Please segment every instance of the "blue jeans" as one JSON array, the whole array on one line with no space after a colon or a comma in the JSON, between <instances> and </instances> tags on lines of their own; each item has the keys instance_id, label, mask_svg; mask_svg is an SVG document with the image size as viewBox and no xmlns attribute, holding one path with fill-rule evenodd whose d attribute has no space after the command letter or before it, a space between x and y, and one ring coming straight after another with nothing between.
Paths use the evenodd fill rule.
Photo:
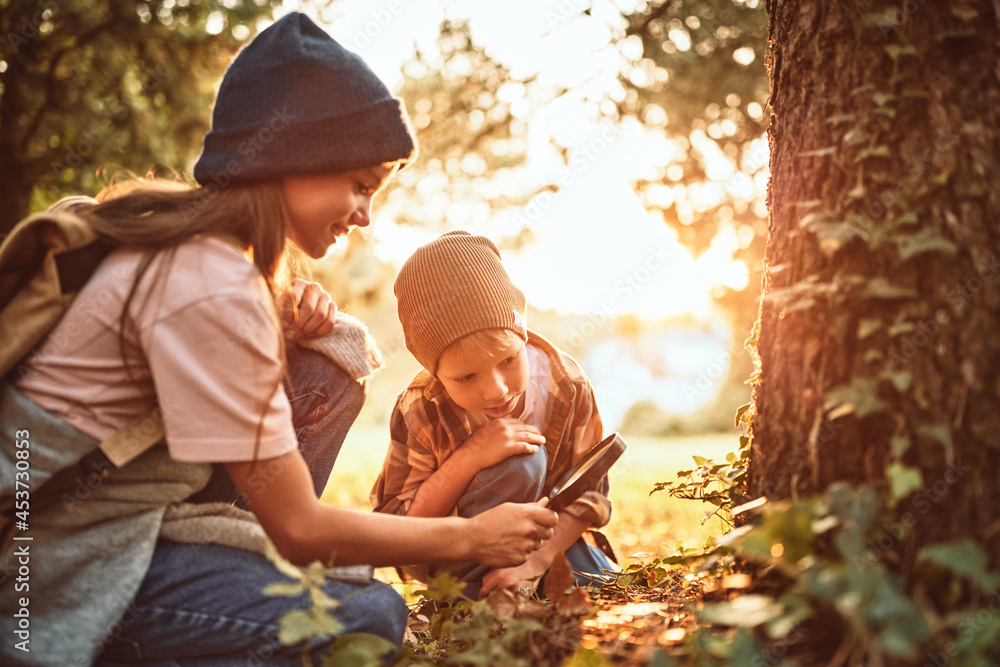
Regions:
<instances>
[{"instance_id":1,"label":"blue jeans","mask_svg":"<svg viewBox=\"0 0 1000 667\"><path fill-rule=\"evenodd\" d=\"M283 647L277 638L280 619L288 611L309 609L308 598L268 597L262 593L263 587L287 579L262 555L216 545L183 545L161 542L134 602L106 642L105 649L95 664L104 667L133 664L167 667L185 666L302 665L302 651L317 656L325 652L334 638L303 646ZM345 437L364 403L367 389L318 352L294 348L288 354L293 419L301 450L311 471L317 497L322 493ZM324 591L333 598L344 601L336 614L347 632L369 632L401 646L408 611L402 598L389 586L373 580L366 586L327 580ZM217 470L206 489L192 497L192 501L237 501L237 494L229 478Z\"/></svg>"},{"instance_id":2,"label":"blue jeans","mask_svg":"<svg viewBox=\"0 0 1000 667\"><path fill-rule=\"evenodd\" d=\"M480 471L473 479L457 503L458 516L469 517L484 512L505 502L535 502L541 498L547 469L547 450L541 446L537 453L509 457L500 463ZM564 552L579 586L599 585L602 570L618 570L617 566L600 550L586 543L581 537ZM449 572L465 584L465 595L473 599L477 597L482 585L482 578L493 568L470 561L432 566L429 570L430 577L445 571Z\"/></svg>"}]
</instances>

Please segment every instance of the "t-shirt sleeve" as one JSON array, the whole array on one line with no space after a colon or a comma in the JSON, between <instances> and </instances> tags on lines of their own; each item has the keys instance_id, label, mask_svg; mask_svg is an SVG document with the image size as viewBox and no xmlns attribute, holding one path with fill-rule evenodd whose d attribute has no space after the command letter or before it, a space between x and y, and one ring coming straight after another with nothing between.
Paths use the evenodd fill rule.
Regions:
<instances>
[{"instance_id":1,"label":"t-shirt sleeve","mask_svg":"<svg viewBox=\"0 0 1000 667\"><path fill-rule=\"evenodd\" d=\"M172 457L181 461L204 462L244 461L270 458L284 454L297 447L289 401L282 385L284 373L280 355L279 335L263 297L231 290L195 301L157 320L142 340L164 417L167 442Z\"/></svg>"}]
</instances>

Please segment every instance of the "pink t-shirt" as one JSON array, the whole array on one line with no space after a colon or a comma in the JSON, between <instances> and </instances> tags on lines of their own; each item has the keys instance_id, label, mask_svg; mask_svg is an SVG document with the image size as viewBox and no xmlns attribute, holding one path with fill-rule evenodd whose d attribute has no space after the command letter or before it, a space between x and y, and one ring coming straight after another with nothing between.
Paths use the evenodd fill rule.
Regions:
<instances>
[{"instance_id":1,"label":"pink t-shirt","mask_svg":"<svg viewBox=\"0 0 1000 667\"><path fill-rule=\"evenodd\" d=\"M132 249L113 250L74 300L60 322L30 358L14 374L17 388L45 409L99 440L106 439L131 419L154 407L157 396L164 415L168 446L172 457L183 462L224 462L267 459L297 448L288 399L283 389L278 332L264 282L251 262L232 246L212 237L199 237L179 245L169 265L163 252L151 266L130 308L135 326L126 326L125 349L130 368L124 368L119 340L120 315L143 251ZM152 291L147 287L162 269L169 273Z\"/></svg>"}]
</instances>

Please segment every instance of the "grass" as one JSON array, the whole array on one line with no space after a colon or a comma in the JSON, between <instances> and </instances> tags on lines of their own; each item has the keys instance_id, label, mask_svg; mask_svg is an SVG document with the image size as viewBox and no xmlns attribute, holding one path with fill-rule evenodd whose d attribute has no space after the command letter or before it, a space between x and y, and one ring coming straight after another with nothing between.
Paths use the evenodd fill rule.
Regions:
<instances>
[{"instance_id":1,"label":"grass","mask_svg":"<svg viewBox=\"0 0 1000 667\"><path fill-rule=\"evenodd\" d=\"M655 483L674 478L676 471L693 467L692 454L723 461L727 452L735 450L738 445L738 434L674 438L627 436L628 449L610 472L613 513L610 523L601 530L609 539L621 561L633 555L642 554L652 557L663 557L673 554L679 541L689 548L700 546L708 535L720 535L722 524L718 518L710 518L704 526L700 519L714 506L669 497L665 492L649 495ZM366 510L370 509L369 493L381 467L389 443L388 428L358 423L349 433L323 497L324 501L338 506Z\"/></svg>"}]
</instances>

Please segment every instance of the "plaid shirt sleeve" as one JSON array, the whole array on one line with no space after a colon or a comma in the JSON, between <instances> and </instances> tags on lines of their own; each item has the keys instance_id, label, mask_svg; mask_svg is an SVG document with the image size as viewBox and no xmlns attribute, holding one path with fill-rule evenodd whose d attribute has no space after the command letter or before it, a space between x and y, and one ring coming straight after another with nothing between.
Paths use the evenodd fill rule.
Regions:
<instances>
[{"instance_id":1,"label":"plaid shirt sleeve","mask_svg":"<svg viewBox=\"0 0 1000 667\"><path fill-rule=\"evenodd\" d=\"M438 455L433 444L434 425L427 411L429 405L422 398L422 392L418 389L409 388L400 395L390 417L390 429L391 443L380 474L371 492L371 502L375 511L396 514L406 514L420 486L439 466Z\"/></svg>"},{"instance_id":2,"label":"plaid shirt sleeve","mask_svg":"<svg viewBox=\"0 0 1000 667\"><path fill-rule=\"evenodd\" d=\"M574 404L572 423L568 425L571 437L572 464L581 460L586 453L603 439L603 425L591 384L585 379L577 385L578 389ZM608 479L605 475L596 489L587 492L565 509L568 514L587 522L595 527L601 527L609 522L611 514L611 502L608 496L610 488Z\"/></svg>"}]
</instances>

